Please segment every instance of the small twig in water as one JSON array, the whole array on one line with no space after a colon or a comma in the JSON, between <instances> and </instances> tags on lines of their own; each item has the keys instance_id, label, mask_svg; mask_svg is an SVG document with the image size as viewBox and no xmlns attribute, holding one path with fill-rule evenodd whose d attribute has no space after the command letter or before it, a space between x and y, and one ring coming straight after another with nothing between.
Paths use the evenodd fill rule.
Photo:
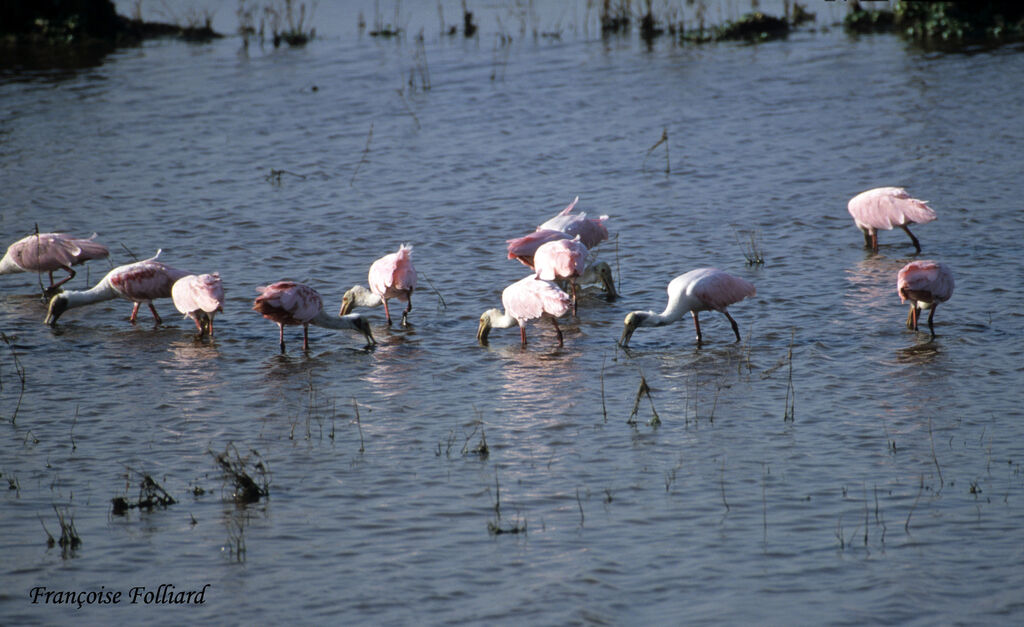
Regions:
<instances>
[{"instance_id":1,"label":"small twig in water","mask_svg":"<svg viewBox=\"0 0 1024 627\"><path fill-rule=\"evenodd\" d=\"M355 413L356 418L356 422L359 433L360 439L360 445L359 452L364 454L365 450L362 428L361 430L361 420L360 416L358 403L354 397L353 397L352 401Z\"/></svg>"},{"instance_id":2,"label":"small twig in water","mask_svg":"<svg viewBox=\"0 0 1024 627\"><path fill-rule=\"evenodd\" d=\"M905 521L905 531L909 536L909 525L912 515L915 510L922 492L924 488L924 478L923 473L920 477L919 491Z\"/></svg>"},{"instance_id":3,"label":"small twig in water","mask_svg":"<svg viewBox=\"0 0 1024 627\"><path fill-rule=\"evenodd\" d=\"M638 389L632 411L626 424L636 424L636 416L641 398L646 395L650 403L653 416L649 422L651 426L658 426L661 422L653 403L653 398L650 390L642 371L640 371L641 380Z\"/></svg>"},{"instance_id":4,"label":"small twig in water","mask_svg":"<svg viewBox=\"0 0 1024 627\"><path fill-rule=\"evenodd\" d=\"M786 395L786 403L784 417L784 421L795 421L795 389L793 383L793 368L792 363L793 349L793 345L795 337L795 329L791 329L791 341L789 345L787 356L788 366L788 381Z\"/></svg>"},{"instance_id":5,"label":"small twig in water","mask_svg":"<svg viewBox=\"0 0 1024 627\"><path fill-rule=\"evenodd\" d=\"M576 498L580 514L580 527L583 528L585 520L584 511L582 505L579 492L579 487L576 490Z\"/></svg>"},{"instance_id":6,"label":"small twig in water","mask_svg":"<svg viewBox=\"0 0 1024 627\"><path fill-rule=\"evenodd\" d=\"M25 369L21 364L8 336L4 333L0 331L0 338L7 347L13 360L15 372L20 382L20 387L18 399L14 410L11 416L10 421L12 425L15 423L25 393L26 381ZM0 393L3 390L2 379L0 379Z\"/></svg>"},{"instance_id":7,"label":"small twig in water","mask_svg":"<svg viewBox=\"0 0 1024 627\"><path fill-rule=\"evenodd\" d=\"M653 145L648 150L643 161L642 167L644 169L647 159L658 146L665 144L666 165L665 172L666 174L670 173L670 167L669 150L667 128L664 128L661 138Z\"/></svg>"},{"instance_id":8,"label":"small twig in water","mask_svg":"<svg viewBox=\"0 0 1024 627\"><path fill-rule=\"evenodd\" d=\"M416 274L420 277L424 278L433 291L437 294L442 310L446 310L447 306L446 302L443 296L426 274L419 270Z\"/></svg>"},{"instance_id":9,"label":"small twig in water","mask_svg":"<svg viewBox=\"0 0 1024 627\"><path fill-rule=\"evenodd\" d=\"M607 412L605 399L605 395L604 376L606 356L604 356L602 360L602 366L600 376L601 395L603 416L604 416L604 422L607 423Z\"/></svg>"},{"instance_id":10,"label":"small twig in water","mask_svg":"<svg viewBox=\"0 0 1024 627\"><path fill-rule=\"evenodd\" d=\"M940 486L939 490L936 494L942 490L944 486L944 481L935 450L932 428L932 420L929 416L928 423L928 430L931 446L931 451L933 459L940 481Z\"/></svg>"},{"instance_id":11,"label":"small twig in water","mask_svg":"<svg viewBox=\"0 0 1024 627\"><path fill-rule=\"evenodd\" d=\"M357 174L361 167L367 160L367 156L369 152L373 134L373 123L371 122L364 149L361 158L354 171L350 180L350 186L354 186L354 181Z\"/></svg>"}]
</instances>

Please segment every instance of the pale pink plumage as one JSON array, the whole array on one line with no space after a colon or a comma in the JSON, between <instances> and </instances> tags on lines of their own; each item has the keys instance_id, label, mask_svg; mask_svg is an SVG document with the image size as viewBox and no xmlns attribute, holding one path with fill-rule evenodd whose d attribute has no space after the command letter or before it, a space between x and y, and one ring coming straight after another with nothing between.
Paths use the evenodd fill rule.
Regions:
<instances>
[{"instance_id":1,"label":"pale pink plumage","mask_svg":"<svg viewBox=\"0 0 1024 627\"><path fill-rule=\"evenodd\" d=\"M95 287L85 291L63 291L52 298L46 322L53 325L59 316L67 309L120 297L134 302L130 322L135 323L140 305L147 303L157 324L163 322L152 303L154 299L171 297L173 284L179 279L191 273L174 268L156 260L160 252L153 257L146 260L114 268Z\"/></svg>"},{"instance_id":2,"label":"pale pink plumage","mask_svg":"<svg viewBox=\"0 0 1024 627\"><path fill-rule=\"evenodd\" d=\"M525 330L526 322L546 317L551 320L557 335L559 346L563 343L562 332L558 326L556 318L563 316L568 312L571 305L571 298L554 283L540 279L531 274L505 288L502 294L502 301L505 311L491 310L482 315L478 332L478 340L485 344L491 327L504 328L515 325L519 325L522 345L527 343Z\"/></svg>"},{"instance_id":3,"label":"pale pink plumage","mask_svg":"<svg viewBox=\"0 0 1024 627\"><path fill-rule=\"evenodd\" d=\"M911 197L904 189L896 187L882 187L863 192L852 198L848 204L848 210L865 237L865 245L878 251L877 230L890 230L895 227L903 229L911 239L917 251L921 250L918 240L909 230L908 225L928 223L936 219L936 214L925 202Z\"/></svg>"},{"instance_id":4,"label":"pale pink plumage","mask_svg":"<svg viewBox=\"0 0 1024 627\"><path fill-rule=\"evenodd\" d=\"M93 240L96 234L89 238L78 238L62 233L41 233L27 236L10 245L0 262L0 275L18 272L47 272L50 280L49 292L62 285L74 277L76 273L71 266L81 264L89 260L109 257L109 251L107 247ZM53 272L59 269L64 269L69 273L67 277L57 283L53 282Z\"/></svg>"},{"instance_id":5,"label":"pale pink plumage","mask_svg":"<svg viewBox=\"0 0 1024 627\"><path fill-rule=\"evenodd\" d=\"M576 279L581 276L585 269L589 252L577 236L574 240L561 239L548 242L540 246L537 250L534 257L534 265L537 277L544 280L567 280L571 282L573 314L576 314L577 288Z\"/></svg>"},{"instance_id":6,"label":"pale pink plumage","mask_svg":"<svg viewBox=\"0 0 1024 627\"><path fill-rule=\"evenodd\" d=\"M403 324L405 324L407 316L412 307L411 302L411 297L417 283L417 275L411 259L412 245L401 244L397 252L389 254L377 260L371 265L368 275L368 282L370 290L381 298L384 305L387 323L391 325L391 320L387 301L393 297L408 304L403 313Z\"/></svg>"},{"instance_id":7,"label":"pale pink plumage","mask_svg":"<svg viewBox=\"0 0 1024 627\"><path fill-rule=\"evenodd\" d=\"M698 315L700 311L714 310L723 313L729 320L737 340L741 339L737 323L727 311L727 307L748 297L756 296L756 287L744 279L729 274L715 268L700 268L676 277L668 285L667 290L669 299L665 310L660 314L650 311L634 311L626 316L624 331L619 343L625 347L635 329L641 326L661 326L676 322L688 311L692 314L698 343L703 342Z\"/></svg>"},{"instance_id":8,"label":"pale pink plumage","mask_svg":"<svg viewBox=\"0 0 1024 627\"><path fill-rule=\"evenodd\" d=\"M205 331L202 324L203 319L209 323L209 334L213 336L213 319L215 312L223 311L224 292L221 280L218 273L198 275L188 275L176 281L172 287L172 298L177 310L193 320L202 335Z\"/></svg>"},{"instance_id":9,"label":"pale pink plumage","mask_svg":"<svg viewBox=\"0 0 1024 627\"><path fill-rule=\"evenodd\" d=\"M588 249L593 248L609 238L609 233L604 223L608 218L607 214L596 219L587 217L585 212L577 214L571 213L579 199L578 195L570 204L557 215L539 226L537 230L551 230L560 231L572 238L579 236L581 241Z\"/></svg>"},{"instance_id":10,"label":"pale pink plumage","mask_svg":"<svg viewBox=\"0 0 1024 627\"><path fill-rule=\"evenodd\" d=\"M507 240L509 259L516 259L530 268L534 268L534 257L539 247L554 240L571 239L567 234L559 230L541 229L522 237Z\"/></svg>"},{"instance_id":11,"label":"pale pink plumage","mask_svg":"<svg viewBox=\"0 0 1024 627\"><path fill-rule=\"evenodd\" d=\"M929 260L921 260L908 263L898 273L897 290L902 302L910 301L910 311L908 312L907 327L913 330L917 330L920 309L930 309L928 321L931 334L935 335L932 323L935 310L938 304L949 300L953 292L954 282L951 270L944 264Z\"/></svg>"}]
</instances>

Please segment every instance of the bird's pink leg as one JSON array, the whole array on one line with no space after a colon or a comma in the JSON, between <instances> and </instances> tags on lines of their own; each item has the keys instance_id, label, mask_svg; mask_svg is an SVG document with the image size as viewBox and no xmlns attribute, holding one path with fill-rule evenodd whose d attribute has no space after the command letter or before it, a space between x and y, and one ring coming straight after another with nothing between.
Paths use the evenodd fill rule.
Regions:
<instances>
[{"instance_id":1,"label":"bird's pink leg","mask_svg":"<svg viewBox=\"0 0 1024 627\"><path fill-rule=\"evenodd\" d=\"M193 315L191 316L190 316L193 320L201 336L203 334L204 330L201 324L198 316Z\"/></svg>"},{"instance_id":2,"label":"bird's pink leg","mask_svg":"<svg viewBox=\"0 0 1024 627\"><path fill-rule=\"evenodd\" d=\"M136 323L138 311L140 307L140 303L136 302L133 305L132 313L129 319L130 323L134 324Z\"/></svg>"},{"instance_id":3,"label":"bird's pink leg","mask_svg":"<svg viewBox=\"0 0 1024 627\"><path fill-rule=\"evenodd\" d=\"M702 343L702 336L699 324L698 313L695 311L691 311L693 319L696 332L696 339L698 343Z\"/></svg>"},{"instance_id":4,"label":"bird's pink leg","mask_svg":"<svg viewBox=\"0 0 1024 627\"><path fill-rule=\"evenodd\" d=\"M53 274L52 270L49 274L50 282L50 291L54 290L70 280L76 275L75 271L69 266L60 266L69 273L67 277L60 281L55 284L53 281Z\"/></svg>"},{"instance_id":5,"label":"bird's pink leg","mask_svg":"<svg viewBox=\"0 0 1024 627\"><path fill-rule=\"evenodd\" d=\"M520 324L521 342L521 346L526 348L527 344L527 340L525 330L525 326L524 324Z\"/></svg>"},{"instance_id":6,"label":"bird's pink leg","mask_svg":"<svg viewBox=\"0 0 1024 627\"><path fill-rule=\"evenodd\" d=\"M877 231L872 230L870 233L871 245L871 250L877 254L878 250Z\"/></svg>"},{"instance_id":7,"label":"bird's pink leg","mask_svg":"<svg viewBox=\"0 0 1024 627\"><path fill-rule=\"evenodd\" d=\"M391 320L388 305L388 303L386 299L383 300L383 305L385 309L386 319L387 324L390 326L391 324Z\"/></svg>"},{"instance_id":8,"label":"bird's pink leg","mask_svg":"<svg viewBox=\"0 0 1024 627\"><path fill-rule=\"evenodd\" d=\"M737 342L741 341L740 333L738 328L738 324L736 322L726 310L721 311L728 319L731 325L736 337Z\"/></svg>"},{"instance_id":9,"label":"bird's pink leg","mask_svg":"<svg viewBox=\"0 0 1024 627\"><path fill-rule=\"evenodd\" d=\"M558 341L558 346L561 347L563 346L563 335L557 323L557 319L552 316L551 320L555 330Z\"/></svg>"},{"instance_id":10,"label":"bird's pink leg","mask_svg":"<svg viewBox=\"0 0 1024 627\"><path fill-rule=\"evenodd\" d=\"M208 333L211 338L213 337L214 333L213 322L213 318L208 316L207 320L208 326Z\"/></svg>"},{"instance_id":11,"label":"bird's pink leg","mask_svg":"<svg viewBox=\"0 0 1024 627\"><path fill-rule=\"evenodd\" d=\"M149 303L149 307L153 315L156 325L161 325L163 321L155 309L154 305L151 303Z\"/></svg>"},{"instance_id":12,"label":"bird's pink leg","mask_svg":"<svg viewBox=\"0 0 1024 627\"><path fill-rule=\"evenodd\" d=\"M910 231L907 225L905 224L900 226L907 234L911 239L917 253L921 253L921 248L918 240Z\"/></svg>"}]
</instances>

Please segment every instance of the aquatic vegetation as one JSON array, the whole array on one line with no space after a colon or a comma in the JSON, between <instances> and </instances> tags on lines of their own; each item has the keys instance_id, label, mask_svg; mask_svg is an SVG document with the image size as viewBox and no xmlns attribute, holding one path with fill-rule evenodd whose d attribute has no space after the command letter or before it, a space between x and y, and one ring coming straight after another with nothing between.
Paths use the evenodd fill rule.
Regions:
<instances>
[{"instance_id":1,"label":"aquatic vegetation","mask_svg":"<svg viewBox=\"0 0 1024 627\"><path fill-rule=\"evenodd\" d=\"M231 496L236 503L245 504L258 502L260 498L269 495L270 471L257 450L252 450L251 455L243 458L233 444L229 443L223 452L215 455L210 451L218 465L235 486ZM259 483L254 479L250 471L258 477Z\"/></svg>"},{"instance_id":2,"label":"aquatic vegetation","mask_svg":"<svg viewBox=\"0 0 1024 627\"><path fill-rule=\"evenodd\" d=\"M1024 5L1006 0L992 0L972 3L920 2L910 2L899 0L892 9L863 9L857 1L850 4L850 11L844 19L844 29L858 33L895 31L914 41L927 46L957 45L984 42L998 43L1024 40Z\"/></svg>"},{"instance_id":3,"label":"aquatic vegetation","mask_svg":"<svg viewBox=\"0 0 1024 627\"><path fill-rule=\"evenodd\" d=\"M130 501L126 497L120 496L112 498L113 514L118 515L125 515L129 509L143 509L152 510L155 506L165 508L177 502L167 491L148 474L143 474L143 478L139 485L138 498L134 501Z\"/></svg>"}]
</instances>

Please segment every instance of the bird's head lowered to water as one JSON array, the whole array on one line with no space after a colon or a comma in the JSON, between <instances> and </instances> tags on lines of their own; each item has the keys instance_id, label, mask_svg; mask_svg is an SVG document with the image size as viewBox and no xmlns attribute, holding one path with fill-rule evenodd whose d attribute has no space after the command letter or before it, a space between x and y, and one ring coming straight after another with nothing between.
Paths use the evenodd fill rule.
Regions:
<instances>
[{"instance_id":1,"label":"bird's head lowered to water","mask_svg":"<svg viewBox=\"0 0 1024 627\"><path fill-rule=\"evenodd\" d=\"M69 307L69 301L66 295L62 294L56 294L50 301L47 315L44 321L44 323L54 327L58 319Z\"/></svg>"},{"instance_id":2,"label":"bird's head lowered to water","mask_svg":"<svg viewBox=\"0 0 1024 627\"><path fill-rule=\"evenodd\" d=\"M651 315L647 312L636 311L628 313L624 321L624 329L619 344L623 347L627 347L630 339L637 327L643 326L644 321Z\"/></svg>"},{"instance_id":3,"label":"bird's head lowered to water","mask_svg":"<svg viewBox=\"0 0 1024 627\"><path fill-rule=\"evenodd\" d=\"M372 335L371 328L368 320L360 314L350 314L341 317L350 320L354 329L362 333L366 338L368 345L375 345L376 342Z\"/></svg>"},{"instance_id":4,"label":"bird's head lowered to water","mask_svg":"<svg viewBox=\"0 0 1024 627\"><path fill-rule=\"evenodd\" d=\"M493 327L493 319L501 316L502 312L497 309L492 309L483 313L480 318L477 334L477 339L480 344L486 346L488 343L488 337L490 332Z\"/></svg>"}]
</instances>

